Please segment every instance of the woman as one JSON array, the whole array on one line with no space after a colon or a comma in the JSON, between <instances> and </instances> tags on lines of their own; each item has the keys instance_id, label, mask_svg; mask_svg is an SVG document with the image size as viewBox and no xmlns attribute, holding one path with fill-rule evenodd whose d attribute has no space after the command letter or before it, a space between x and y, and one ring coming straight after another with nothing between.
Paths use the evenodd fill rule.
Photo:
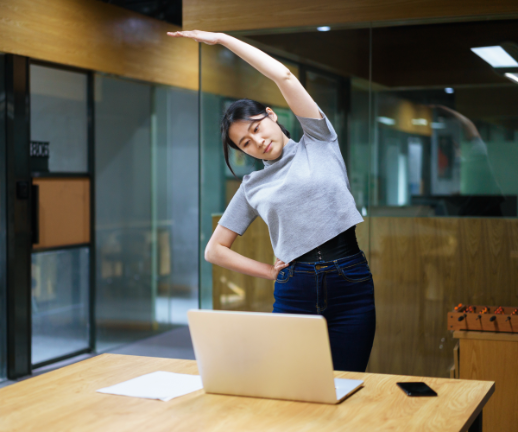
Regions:
<instances>
[{"instance_id":1,"label":"woman","mask_svg":"<svg viewBox=\"0 0 518 432\"><path fill-rule=\"evenodd\" d=\"M221 125L224 149L228 167L228 146L262 160L266 168L246 175L219 222L205 250L205 259L222 267L252 276L275 280L274 303L273 313L321 314L327 319L334 370L365 371L371 351L375 330L374 286L366 257L358 247L355 234L355 225L363 221L351 194L346 169L333 126L295 76L281 63L259 50L226 34L197 31L167 33L174 37L185 37L212 45L218 43L226 47L276 83L291 109L301 124L304 134L299 143L290 139L289 133L277 121L277 116L272 109L252 100L245 99L235 102L228 108ZM257 215L267 223L276 260L274 265L259 262L243 256L229 249L238 235L242 235Z\"/></svg>"}]
</instances>

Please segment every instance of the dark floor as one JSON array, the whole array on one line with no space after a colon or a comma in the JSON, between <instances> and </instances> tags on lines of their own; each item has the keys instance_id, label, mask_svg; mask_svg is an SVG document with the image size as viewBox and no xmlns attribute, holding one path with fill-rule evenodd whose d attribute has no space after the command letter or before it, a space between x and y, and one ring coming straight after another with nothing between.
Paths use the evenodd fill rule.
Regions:
<instances>
[{"instance_id":1,"label":"dark floor","mask_svg":"<svg viewBox=\"0 0 518 432\"><path fill-rule=\"evenodd\" d=\"M109 350L103 352L108 353L132 355L167 358L190 359L194 360L195 358L189 330L187 326L181 326L167 332ZM57 369L97 355L95 354L85 354L80 356L34 370L32 375L15 381L5 381L0 383L0 388Z\"/></svg>"}]
</instances>

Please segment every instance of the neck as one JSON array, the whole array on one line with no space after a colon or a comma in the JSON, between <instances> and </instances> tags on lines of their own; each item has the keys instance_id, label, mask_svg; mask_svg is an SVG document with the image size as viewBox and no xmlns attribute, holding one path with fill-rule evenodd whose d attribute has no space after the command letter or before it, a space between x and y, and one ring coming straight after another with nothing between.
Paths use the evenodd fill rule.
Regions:
<instances>
[{"instance_id":1,"label":"neck","mask_svg":"<svg viewBox=\"0 0 518 432\"><path fill-rule=\"evenodd\" d=\"M283 147L289 142L290 138L289 138L285 135L283 133Z\"/></svg>"}]
</instances>

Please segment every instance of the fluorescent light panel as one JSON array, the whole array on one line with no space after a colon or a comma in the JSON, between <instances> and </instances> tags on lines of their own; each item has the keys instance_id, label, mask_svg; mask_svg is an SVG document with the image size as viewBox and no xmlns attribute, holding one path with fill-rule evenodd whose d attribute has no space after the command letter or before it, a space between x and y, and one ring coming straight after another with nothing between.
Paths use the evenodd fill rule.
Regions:
<instances>
[{"instance_id":1,"label":"fluorescent light panel","mask_svg":"<svg viewBox=\"0 0 518 432\"><path fill-rule=\"evenodd\" d=\"M518 74L516 73L505 73L505 76L510 79L517 83L518 83Z\"/></svg>"},{"instance_id":2,"label":"fluorescent light panel","mask_svg":"<svg viewBox=\"0 0 518 432\"><path fill-rule=\"evenodd\" d=\"M421 118L415 118L417 119L412 119L411 122L414 125L420 126L424 126L428 125L428 123L427 119Z\"/></svg>"},{"instance_id":3,"label":"fluorescent light panel","mask_svg":"<svg viewBox=\"0 0 518 432\"><path fill-rule=\"evenodd\" d=\"M318 29L316 30L321 31L329 31L331 28L328 26L321 26L316 28Z\"/></svg>"},{"instance_id":4,"label":"fluorescent light panel","mask_svg":"<svg viewBox=\"0 0 518 432\"><path fill-rule=\"evenodd\" d=\"M387 117L381 116L377 118L378 122L379 122L386 125L395 125L395 119L394 119Z\"/></svg>"},{"instance_id":5,"label":"fluorescent light panel","mask_svg":"<svg viewBox=\"0 0 518 432\"><path fill-rule=\"evenodd\" d=\"M487 62L493 67L497 68L502 67L518 67L518 62L512 57L500 46L491 46L487 47L470 48L472 51L480 57Z\"/></svg>"}]
</instances>

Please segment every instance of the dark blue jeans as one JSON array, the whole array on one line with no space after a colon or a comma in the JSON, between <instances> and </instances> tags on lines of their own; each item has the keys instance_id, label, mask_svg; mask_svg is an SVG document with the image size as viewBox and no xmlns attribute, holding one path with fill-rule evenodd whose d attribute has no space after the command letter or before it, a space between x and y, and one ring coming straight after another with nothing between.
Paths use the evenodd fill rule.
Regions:
<instances>
[{"instance_id":1,"label":"dark blue jeans","mask_svg":"<svg viewBox=\"0 0 518 432\"><path fill-rule=\"evenodd\" d=\"M360 252L354 255L331 261L322 261L309 263L294 262L280 272L275 283L273 313L318 314L326 318L328 329L334 370L365 372L374 340L376 322L373 279L364 253Z\"/></svg>"}]
</instances>

